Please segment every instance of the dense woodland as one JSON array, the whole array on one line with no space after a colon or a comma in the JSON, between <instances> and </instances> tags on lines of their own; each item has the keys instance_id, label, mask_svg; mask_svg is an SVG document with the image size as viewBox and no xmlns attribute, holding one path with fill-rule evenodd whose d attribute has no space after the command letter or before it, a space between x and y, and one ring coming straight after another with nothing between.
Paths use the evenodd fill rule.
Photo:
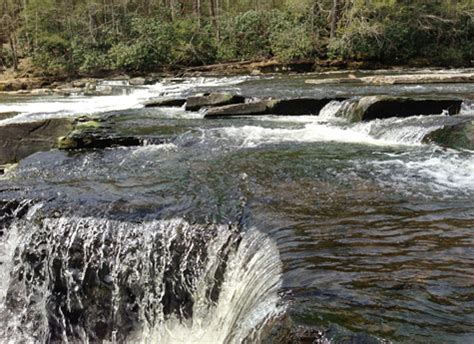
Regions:
<instances>
[{"instance_id":1,"label":"dense woodland","mask_svg":"<svg viewBox=\"0 0 474 344\"><path fill-rule=\"evenodd\" d=\"M314 61L363 61L386 65L401 65L406 64L452 66L471 66L474 59L474 0L468 0L298 0L0 0L0 66L15 68L21 58L28 58L40 71L51 73L90 74L107 71L153 71L226 62L275 58L283 62L307 60Z\"/></svg>"}]
</instances>

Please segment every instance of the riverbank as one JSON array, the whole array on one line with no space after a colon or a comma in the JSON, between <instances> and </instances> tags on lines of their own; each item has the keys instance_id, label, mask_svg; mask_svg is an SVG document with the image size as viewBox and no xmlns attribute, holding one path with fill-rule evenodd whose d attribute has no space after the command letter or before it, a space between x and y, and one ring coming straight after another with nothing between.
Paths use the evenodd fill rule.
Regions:
<instances>
[{"instance_id":1,"label":"riverbank","mask_svg":"<svg viewBox=\"0 0 474 344\"><path fill-rule=\"evenodd\" d=\"M343 83L384 84L443 83L467 83L474 82L474 68L451 69L436 67L427 68L399 66L386 66L364 62L355 62L302 60L291 63L284 63L274 59L269 60L232 62L217 64L166 70L150 73L127 73L119 71L109 71L86 75L50 75L33 67L28 61L22 61L17 72L10 69L0 73L0 94L41 96L50 94L69 95L79 93L83 93L87 95L109 95L110 91L102 89L101 92L96 92L95 87L101 80L111 80L128 82L132 86L141 86L155 83L163 78L253 75L253 76L283 74L308 74L308 84L326 84ZM395 77L386 77L393 74Z\"/></svg>"}]
</instances>

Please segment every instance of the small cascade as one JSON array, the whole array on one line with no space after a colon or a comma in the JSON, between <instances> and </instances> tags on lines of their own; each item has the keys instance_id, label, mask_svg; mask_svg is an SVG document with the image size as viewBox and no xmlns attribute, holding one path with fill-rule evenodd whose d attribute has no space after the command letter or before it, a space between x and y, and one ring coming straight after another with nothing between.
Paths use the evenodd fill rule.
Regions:
<instances>
[{"instance_id":1,"label":"small cascade","mask_svg":"<svg viewBox=\"0 0 474 344\"><path fill-rule=\"evenodd\" d=\"M474 100L469 100L471 101L464 101L461 106L461 109L460 114L463 115L474 115Z\"/></svg>"},{"instance_id":2,"label":"small cascade","mask_svg":"<svg viewBox=\"0 0 474 344\"><path fill-rule=\"evenodd\" d=\"M0 342L61 342L208 343L259 343L261 334L284 310L279 300L281 265L276 244L255 229L240 233L235 226L211 225L193 225L181 219L132 223L93 218L61 217L30 221L18 220L12 224L6 246L0 253L5 262L1 266L3 296L0 302Z\"/></svg>"},{"instance_id":3,"label":"small cascade","mask_svg":"<svg viewBox=\"0 0 474 344\"><path fill-rule=\"evenodd\" d=\"M377 119L369 122L359 123L355 125L354 129L361 132L364 132L368 135L378 140L381 140L388 143L399 144L406 144L410 145L415 144L420 144L427 135L433 131L442 127L447 123L457 121L457 118L446 116L448 115L433 115L431 116L416 116L405 118L392 118L381 120Z\"/></svg>"}]
</instances>

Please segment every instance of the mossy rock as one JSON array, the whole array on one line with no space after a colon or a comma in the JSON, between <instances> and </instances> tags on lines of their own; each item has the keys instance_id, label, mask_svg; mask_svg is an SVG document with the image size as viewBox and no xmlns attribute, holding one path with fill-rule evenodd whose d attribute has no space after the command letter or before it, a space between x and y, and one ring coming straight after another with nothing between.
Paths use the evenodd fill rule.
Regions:
<instances>
[{"instance_id":1,"label":"mossy rock","mask_svg":"<svg viewBox=\"0 0 474 344\"><path fill-rule=\"evenodd\" d=\"M436 130L432 132L425 137L423 141L426 143L435 143L445 147L457 149L465 149L474 150L474 116L468 116L466 120L461 123L451 125L447 125L442 128Z\"/></svg>"}]
</instances>

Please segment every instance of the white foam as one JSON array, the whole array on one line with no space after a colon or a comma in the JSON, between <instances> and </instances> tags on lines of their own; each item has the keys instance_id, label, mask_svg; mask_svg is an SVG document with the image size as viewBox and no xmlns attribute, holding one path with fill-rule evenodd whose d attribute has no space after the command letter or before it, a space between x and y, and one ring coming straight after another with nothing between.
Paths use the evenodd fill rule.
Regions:
<instances>
[{"instance_id":1,"label":"white foam","mask_svg":"<svg viewBox=\"0 0 474 344\"><path fill-rule=\"evenodd\" d=\"M136 88L129 93L124 89L122 95L100 96L87 97L78 95L74 95L69 97L56 97L58 96L37 97L24 102L0 104L0 112L18 112L21 114L16 117L0 121L0 125L15 122L23 122L48 118L73 116L84 114L91 114L119 110L142 108L145 100L159 96L172 97L176 97L184 95L191 90L198 88L219 87L236 85L249 79L251 77L206 78L169 79L165 79L153 85ZM123 86L123 81L105 81L101 85ZM190 118L199 118L203 115L192 113L186 115Z\"/></svg>"},{"instance_id":2,"label":"white foam","mask_svg":"<svg viewBox=\"0 0 474 344\"><path fill-rule=\"evenodd\" d=\"M423 188L428 192L433 192L452 195L453 189L465 194L472 194L474 191L474 155L468 152L444 151L442 155L430 156L423 158L412 156L408 156L409 161L406 161L406 157L402 159L396 158L389 160L369 162L373 167L384 180L391 180L391 182L401 186L401 190L406 189L406 185L415 186L416 192L422 192Z\"/></svg>"}]
</instances>

